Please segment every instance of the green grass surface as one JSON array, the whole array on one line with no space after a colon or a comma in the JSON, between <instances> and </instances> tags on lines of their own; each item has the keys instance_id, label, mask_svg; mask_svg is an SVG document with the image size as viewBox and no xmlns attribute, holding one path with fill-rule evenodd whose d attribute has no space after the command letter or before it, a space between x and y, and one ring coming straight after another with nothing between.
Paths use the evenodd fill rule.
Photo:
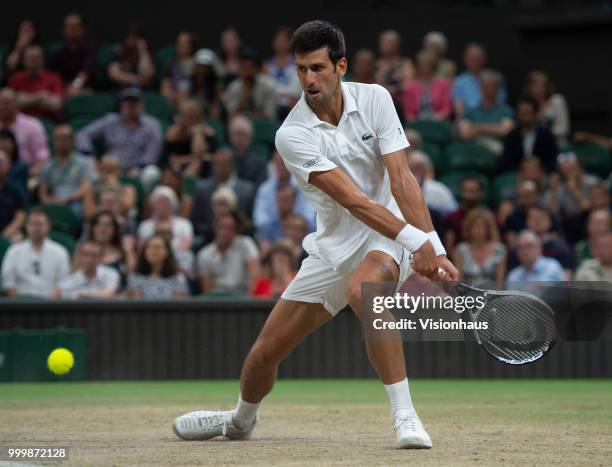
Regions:
<instances>
[{"instance_id":1,"label":"green grass surface","mask_svg":"<svg viewBox=\"0 0 612 467\"><path fill-rule=\"evenodd\" d=\"M207 404L233 404L239 389L238 381L155 381L20 383L0 383L0 399L5 407L19 407L25 405L48 406L59 405L158 405L200 402ZM552 394L560 412L570 409L577 401L580 406L587 404L601 405L601 410L595 415L603 417L612 417L612 380L441 380L411 380L411 393L416 401L425 404L456 402L471 405L508 407L522 401L531 404L540 400L545 408ZM379 382L375 380L348 379L344 380L280 380L266 401L273 403L328 405L386 403L386 394ZM572 401L572 405L564 406L560 401Z\"/></svg>"}]
</instances>

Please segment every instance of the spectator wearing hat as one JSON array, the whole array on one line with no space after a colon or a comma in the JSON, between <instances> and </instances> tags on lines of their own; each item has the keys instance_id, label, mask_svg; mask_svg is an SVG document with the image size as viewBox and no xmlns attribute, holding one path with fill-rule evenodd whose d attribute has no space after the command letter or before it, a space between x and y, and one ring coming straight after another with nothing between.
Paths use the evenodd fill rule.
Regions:
<instances>
[{"instance_id":1,"label":"spectator wearing hat","mask_svg":"<svg viewBox=\"0 0 612 467\"><path fill-rule=\"evenodd\" d=\"M255 135L253 124L249 119L239 114L231 120L229 126L229 144L232 154L238 177L251 182L258 186L264 181L267 175L267 158L251 149L252 143Z\"/></svg>"},{"instance_id":2,"label":"spectator wearing hat","mask_svg":"<svg viewBox=\"0 0 612 467\"><path fill-rule=\"evenodd\" d=\"M8 82L8 86L16 92L17 102L18 107L25 113L37 117L57 118L62 105L64 92L62 79L58 74L44 68L44 56L42 48L37 45L30 45L24 51L24 70L13 73Z\"/></svg>"},{"instance_id":3,"label":"spectator wearing hat","mask_svg":"<svg viewBox=\"0 0 612 467\"><path fill-rule=\"evenodd\" d=\"M9 296L20 295L29 295L47 298L52 294L59 284L70 273L69 257L65 248L59 244L47 238L50 228L50 222L45 210L34 208L29 213L26 224L27 239L13 245L8 250L2 262L2 285L5 294Z\"/></svg>"},{"instance_id":4,"label":"spectator wearing hat","mask_svg":"<svg viewBox=\"0 0 612 467\"><path fill-rule=\"evenodd\" d=\"M0 129L10 130L15 137L17 144L20 158L28 167L29 176L34 177L38 175L43 165L50 157L46 133L42 123L36 118L26 115L18 110L16 96L15 92L9 88L5 88L0 91Z\"/></svg>"},{"instance_id":5,"label":"spectator wearing hat","mask_svg":"<svg viewBox=\"0 0 612 467\"><path fill-rule=\"evenodd\" d=\"M189 90L188 96L198 101L202 108L203 115L206 117L220 120L222 116L221 93L222 81L221 76L220 63L217 57L213 51L209 49L200 49L195 53L194 60L194 69Z\"/></svg>"},{"instance_id":6,"label":"spectator wearing hat","mask_svg":"<svg viewBox=\"0 0 612 467\"><path fill-rule=\"evenodd\" d=\"M99 178L92 160L81 155L74 150L74 134L72 128L68 125L58 125L53 131L53 141L55 152L55 157L47 162L41 171L39 191L40 200L45 204L65 205L70 206L79 219L83 219L83 201L90 194L94 182Z\"/></svg>"},{"instance_id":7,"label":"spectator wearing hat","mask_svg":"<svg viewBox=\"0 0 612 467\"><path fill-rule=\"evenodd\" d=\"M246 50L241 54L239 71L239 75L227 88L223 96L223 101L228 113L230 119L239 114L243 114L252 118L277 119L277 101L274 83L271 78L261 73L261 61L257 53L252 50Z\"/></svg>"},{"instance_id":8,"label":"spectator wearing hat","mask_svg":"<svg viewBox=\"0 0 612 467\"><path fill-rule=\"evenodd\" d=\"M105 299L114 297L118 290L120 282L120 277L118 272L110 267L102 265L103 246L95 241L86 241L80 245L78 252L78 263L77 270L62 280L52 296L54 298L75 299Z\"/></svg>"},{"instance_id":9,"label":"spectator wearing hat","mask_svg":"<svg viewBox=\"0 0 612 467\"><path fill-rule=\"evenodd\" d=\"M531 156L541 159L548 174L554 170L557 156L559 152L556 140L550 130L538 124L538 104L532 97L522 97L518 102L516 108L516 125L507 135L504 141L504 148L502 158L502 171L516 170L524 157Z\"/></svg>"},{"instance_id":10,"label":"spectator wearing hat","mask_svg":"<svg viewBox=\"0 0 612 467\"><path fill-rule=\"evenodd\" d=\"M66 15L64 19L63 36L64 34L64 45L51 56L49 68L59 74L64 82L66 95L71 96L91 91L96 64L96 49L85 39L86 29L85 22L81 14L73 12Z\"/></svg>"},{"instance_id":11,"label":"spectator wearing hat","mask_svg":"<svg viewBox=\"0 0 612 467\"><path fill-rule=\"evenodd\" d=\"M588 208L589 202L589 188L599 182L598 177L585 173L577 157L574 153L569 152L560 154L557 158L557 171L550 176L550 188L545 195L545 204L552 212L564 219L574 216Z\"/></svg>"},{"instance_id":12,"label":"spectator wearing hat","mask_svg":"<svg viewBox=\"0 0 612 467\"><path fill-rule=\"evenodd\" d=\"M177 216L179 205L178 197L171 187L164 186L157 186L150 195L150 203L152 211L152 215L150 219L145 220L138 226L138 238L141 243L147 238L155 234L159 234L166 237L170 243L174 254L181 268L189 275L193 269L193 256L191 249L194 234L191 222L187 219Z\"/></svg>"},{"instance_id":13,"label":"spectator wearing hat","mask_svg":"<svg viewBox=\"0 0 612 467\"><path fill-rule=\"evenodd\" d=\"M159 178L159 170L155 165L159 158L162 142L162 131L159 122L154 118L145 114L141 91L137 88L126 88L120 93L119 113L110 113L86 126L77 134L76 143L77 149L84 154L94 154L95 143L101 143L105 151L118 155L123 175L141 176L141 181L149 186L152 180Z\"/></svg>"},{"instance_id":14,"label":"spectator wearing hat","mask_svg":"<svg viewBox=\"0 0 612 467\"><path fill-rule=\"evenodd\" d=\"M191 80L193 76L194 62L193 58L196 48L196 38L195 34L187 31L182 31L177 35L175 49L176 56L166 64L162 74L160 89L161 94L176 107L188 94L191 86Z\"/></svg>"},{"instance_id":15,"label":"spectator wearing hat","mask_svg":"<svg viewBox=\"0 0 612 467\"><path fill-rule=\"evenodd\" d=\"M140 27L136 25L131 25L128 30L121 44L113 51L113 55L108 67L108 76L115 90L131 87L146 87L150 86L155 75L155 66L151 57L145 37Z\"/></svg>"}]
</instances>

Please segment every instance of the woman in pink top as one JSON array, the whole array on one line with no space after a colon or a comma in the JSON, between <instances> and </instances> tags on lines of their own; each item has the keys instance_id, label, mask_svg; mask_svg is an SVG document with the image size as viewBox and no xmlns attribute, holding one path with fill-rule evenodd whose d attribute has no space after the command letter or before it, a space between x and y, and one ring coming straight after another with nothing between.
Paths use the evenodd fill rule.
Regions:
<instances>
[{"instance_id":1,"label":"woman in pink top","mask_svg":"<svg viewBox=\"0 0 612 467\"><path fill-rule=\"evenodd\" d=\"M416 78L410 81L404 90L403 99L404 118L408 121L419 120L445 120L449 118L451 110L451 90L449 80L443 77L434 76L437 68L437 59L435 55L428 51L424 50L417 55L417 74Z\"/></svg>"}]
</instances>

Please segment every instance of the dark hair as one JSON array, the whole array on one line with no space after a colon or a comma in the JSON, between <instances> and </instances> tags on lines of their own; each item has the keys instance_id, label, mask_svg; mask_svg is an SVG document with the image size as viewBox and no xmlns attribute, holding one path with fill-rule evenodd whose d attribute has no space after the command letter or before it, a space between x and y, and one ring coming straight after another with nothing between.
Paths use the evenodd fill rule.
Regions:
<instances>
[{"instance_id":1,"label":"dark hair","mask_svg":"<svg viewBox=\"0 0 612 467\"><path fill-rule=\"evenodd\" d=\"M230 212L222 215L214 219L213 226L215 231L220 221L225 218L230 218L234 220L236 228L236 234L239 235L244 231L245 227L245 221L239 212L235 210L233 210Z\"/></svg>"},{"instance_id":2,"label":"dark hair","mask_svg":"<svg viewBox=\"0 0 612 467\"><path fill-rule=\"evenodd\" d=\"M293 33L291 43L291 49L294 54L301 54L310 52L325 47L328 49L329 56L331 61L335 66L340 59L346 56L346 48L344 36L341 30L336 26L326 21L319 20L315 20L303 24Z\"/></svg>"},{"instance_id":3,"label":"dark hair","mask_svg":"<svg viewBox=\"0 0 612 467\"><path fill-rule=\"evenodd\" d=\"M40 207L33 207L28 213L28 220L31 216L36 215L41 215L45 217L48 223L51 221L49 215L44 208Z\"/></svg>"},{"instance_id":4,"label":"dark hair","mask_svg":"<svg viewBox=\"0 0 612 467\"><path fill-rule=\"evenodd\" d=\"M99 222L102 217L107 216L111 218L113 226L113 234L111 240L111 244L115 247L122 251L121 240L121 233L119 224L111 212L107 210L104 210L99 212L94 216L90 222L90 227L87 241L92 241L97 242L94 236L94 228Z\"/></svg>"},{"instance_id":5,"label":"dark hair","mask_svg":"<svg viewBox=\"0 0 612 467\"><path fill-rule=\"evenodd\" d=\"M19 160L19 149L17 141L15 136L13 132L7 129L0 129L0 139L7 139L11 141L13 145L14 149L11 155L10 153L9 156L13 164Z\"/></svg>"},{"instance_id":6,"label":"dark hair","mask_svg":"<svg viewBox=\"0 0 612 467\"><path fill-rule=\"evenodd\" d=\"M154 234L145 240L139 252L136 271L139 274L147 276L151 274L151 266L147 261L145 252L150 242L155 238L162 240L167 250L167 256L161 271L161 276L165 278L177 275L178 269L171 245L162 235Z\"/></svg>"},{"instance_id":7,"label":"dark hair","mask_svg":"<svg viewBox=\"0 0 612 467\"><path fill-rule=\"evenodd\" d=\"M531 96L523 95L517 101L517 107L521 104L525 103L531 106L535 113L536 112L537 112L539 108L539 105L537 101L533 98Z\"/></svg>"}]
</instances>

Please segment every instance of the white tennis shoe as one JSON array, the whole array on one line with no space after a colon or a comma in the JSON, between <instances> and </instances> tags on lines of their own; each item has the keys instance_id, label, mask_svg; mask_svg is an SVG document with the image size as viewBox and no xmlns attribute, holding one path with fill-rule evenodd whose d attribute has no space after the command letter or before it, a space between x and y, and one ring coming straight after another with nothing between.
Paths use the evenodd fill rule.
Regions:
<instances>
[{"instance_id":1,"label":"white tennis shoe","mask_svg":"<svg viewBox=\"0 0 612 467\"><path fill-rule=\"evenodd\" d=\"M393 421L397 439L397 447L404 449L427 449L432 448L432 440L424 428L423 425L416 412L412 411L413 412L401 412L394 417Z\"/></svg>"},{"instance_id":2,"label":"white tennis shoe","mask_svg":"<svg viewBox=\"0 0 612 467\"><path fill-rule=\"evenodd\" d=\"M233 411L194 411L176 418L173 424L173 430L178 437L187 440L206 440L221 436L225 437L232 440L246 440L252 437L257 421L257 417L249 427L240 428L235 425L233 419Z\"/></svg>"}]
</instances>

